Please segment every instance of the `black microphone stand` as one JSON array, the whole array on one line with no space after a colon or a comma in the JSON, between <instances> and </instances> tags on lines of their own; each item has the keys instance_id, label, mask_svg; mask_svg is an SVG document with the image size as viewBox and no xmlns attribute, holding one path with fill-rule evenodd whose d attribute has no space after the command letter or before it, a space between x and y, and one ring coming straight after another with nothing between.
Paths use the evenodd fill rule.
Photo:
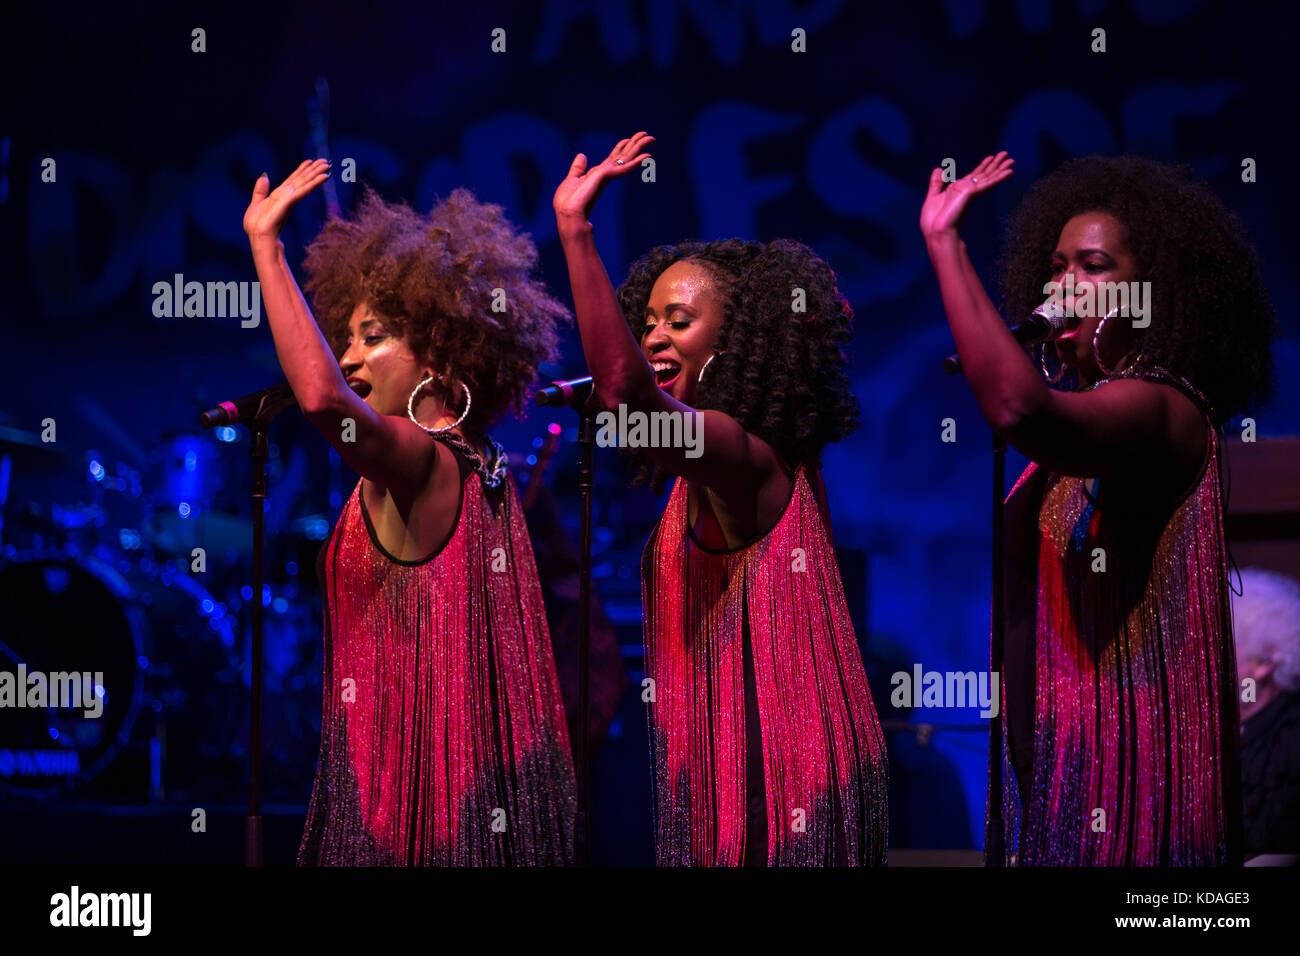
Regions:
<instances>
[{"instance_id":1,"label":"black microphone stand","mask_svg":"<svg viewBox=\"0 0 1300 956\"><path fill-rule=\"evenodd\" d=\"M1006 444L1004 439L994 431L992 438L992 453L993 461L991 514L992 528L992 576L990 666L991 673L1001 674L1003 670L1005 625L1003 603L1004 567L1004 530L1003 521ZM985 865L989 867L1005 867L1004 828L1002 812L1003 796L1002 709L1000 701L989 724L989 757L988 812L985 836ZM962 372L960 361L950 355L943 363L944 372L950 375Z\"/></svg>"},{"instance_id":2,"label":"black microphone stand","mask_svg":"<svg viewBox=\"0 0 1300 956\"><path fill-rule=\"evenodd\" d=\"M589 678L592 527L592 498L594 483L594 449L596 442L596 416L600 405L589 378L558 383L534 393L537 404L552 407L565 406L574 408L580 417L578 430L579 452L578 484L580 499L578 680L578 725L573 743L577 797L573 836L575 862L581 866L590 866L591 853L590 798L590 723Z\"/></svg>"},{"instance_id":3,"label":"black microphone stand","mask_svg":"<svg viewBox=\"0 0 1300 956\"><path fill-rule=\"evenodd\" d=\"M992 489L992 582L990 660L991 673L1002 674L1004 662L1004 640L1005 624L1003 603L1004 571L1004 529L1003 520L1006 444L1004 439L994 431L992 442L993 464ZM1005 867L1003 807L1003 772L1002 733L1003 709L999 701L990 722L990 809L985 840L987 867ZM999 680L1000 696L1003 681Z\"/></svg>"},{"instance_id":4,"label":"black microphone stand","mask_svg":"<svg viewBox=\"0 0 1300 956\"><path fill-rule=\"evenodd\" d=\"M243 422L250 431L250 445L253 523L252 528L253 543L252 622L250 655L249 748L249 809L245 824L244 863L246 867L261 867L263 863L263 833L260 807L262 760L262 700L265 503L267 488L266 465L268 454L268 432L271 421L293 401L291 393L287 398L268 395L263 396L255 413ZM206 427L213 427L218 423L205 417L202 423Z\"/></svg>"},{"instance_id":5,"label":"black microphone stand","mask_svg":"<svg viewBox=\"0 0 1300 956\"><path fill-rule=\"evenodd\" d=\"M594 483L594 452L596 431L594 393L579 411L579 458L578 481L580 501L579 589L579 635L578 652L579 724L575 749L575 769L577 789L577 805L574 826L575 862L581 866L590 866L591 855L589 739L590 735L589 674L592 525L592 498Z\"/></svg>"},{"instance_id":6,"label":"black microphone stand","mask_svg":"<svg viewBox=\"0 0 1300 956\"><path fill-rule=\"evenodd\" d=\"M266 415L265 404L248 424L251 437L253 528L253 574L252 627L250 657L249 806L245 829L245 867L261 867L263 863L263 834L260 810L262 739L262 697L264 538L264 519L267 484L266 469L269 423L273 415Z\"/></svg>"}]
</instances>

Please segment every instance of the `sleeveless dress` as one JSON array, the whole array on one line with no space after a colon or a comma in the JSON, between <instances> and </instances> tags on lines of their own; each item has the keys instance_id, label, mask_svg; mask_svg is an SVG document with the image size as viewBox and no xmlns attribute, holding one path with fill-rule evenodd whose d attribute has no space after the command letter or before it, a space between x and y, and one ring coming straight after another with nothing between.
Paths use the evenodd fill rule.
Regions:
<instances>
[{"instance_id":1,"label":"sleeveless dress","mask_svg":"<svg viewBox=\"0 0 1300 956\"><path fill-rule=\"evenodd\" d=\"M575 784L565 719L533 555L512 476L494 493L454 447L462 482L460 511L449 541L429 558L408 561L395 558L379 544L358 483L320 555L326 608L323 714L319 765L298 857L299 865L562 865L572 863Z\"/></svg>"},{"instance_id":2,"label":"sleeveless dress","mask_svg":"<svg viewBox=\"0 0 1300 956\"><path fill-rule=\"evenodd\" d=\"M834 553L802 465L795 472L791 498L777 524L757 542L728 552L709 551L696 542L687 521L688 484L679 478L644 552L642 566L648 676L653 680L647 702L656 793L654 829L658 865L884 865L887 839L887 768L883 738L851 622Z\"/></svg>"},{"instance_id":3,"label":"sleeveless dress","mask_svg":"<svg viewBox=\"0 0 1300 956\"><path fill-rule=\"evenodd\" d=\"M1088 480L1055 474L1032 462L1008 494L1006 516L1006 630L1003 679L1004 793L988 799L1002 799L1006 853L1014 864L1093 866L1240 865L1241 857L1237 687L1228 593L1218 437L1208 416L1206 457L1191 490L1162 513L1153 513L1134 483Z\"/></svg>"}]
</instances>

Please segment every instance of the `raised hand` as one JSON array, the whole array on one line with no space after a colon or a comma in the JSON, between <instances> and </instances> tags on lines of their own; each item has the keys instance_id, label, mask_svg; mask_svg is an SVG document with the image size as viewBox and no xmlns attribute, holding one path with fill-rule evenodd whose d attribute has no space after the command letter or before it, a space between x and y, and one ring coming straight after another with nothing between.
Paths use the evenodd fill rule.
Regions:
<instances>
[{"instance_id":1,"label":"raised hand","mask_svg":"<svg viewBox=\"0 0 1300 956\"><path fill-rule=\"evenodd\" d=\"M1013 173L1014 160L1004 151L986 158L967 175L945 186L941 168L936 168L932 171L927 192L920 215L920 228L927 239L957 235L963 215L971 198L999 184Z\"/></svg>"},{"instance_id":2,"label":"raised hand","mask_svg":"<svg viewBox=\"0 0 1300 956\"><path fill-rule=\"evenodd\" d=\"M252 245L278 242L279 235L290 208L331 176L331 163L326 159L304 160L282 184L271 191L269 177L264 173L255 183L251 201L243 217L243 227Z\"/></svg>"},{"instance_id":3,"label":"raised hand","mask_svg":"<svg viewBox=\"0 0 1300 956\"><path fill-rule=\"evenodd\" d=\"M586 222L600 194L607 183L636 169L651 154L640 151L654 142L654 137L641 130L629 138L619 141L605 160L588 169L586 154L579 153L573 161L567 175L557 188L553 201L557 219Z\"/></svg>"}]
</instances>

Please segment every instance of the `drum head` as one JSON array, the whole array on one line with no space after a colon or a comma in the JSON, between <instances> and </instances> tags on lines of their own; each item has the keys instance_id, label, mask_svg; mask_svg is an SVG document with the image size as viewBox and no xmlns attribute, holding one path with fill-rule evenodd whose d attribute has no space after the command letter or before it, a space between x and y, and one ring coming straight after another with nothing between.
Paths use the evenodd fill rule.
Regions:
<instances>
[{"instance_id":1,"label":"drum head","mask_svg":"<svg viewBox=\"0 0 1300 956\"><path fill-rule=\"evenodd\" d=\"M0 787L12 793L38 793L86 782L97 774L128 741L142 698L141 631L124 604L125 584L109 567L91 559L48 554L31 556L10 562L0 569L0 703Z\"/></svg>"}]
</instances>

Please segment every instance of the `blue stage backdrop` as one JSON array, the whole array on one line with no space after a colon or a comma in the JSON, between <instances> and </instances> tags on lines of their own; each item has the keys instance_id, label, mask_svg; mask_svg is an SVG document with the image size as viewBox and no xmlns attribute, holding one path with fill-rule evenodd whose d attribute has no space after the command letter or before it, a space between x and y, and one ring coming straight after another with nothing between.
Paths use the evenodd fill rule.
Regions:
<instances>
[{"instance_id":1,"label":"blue stage backdrop","mask_svg":"<svg viewBox=\"0 0 1300 956\"><path fill-rule=\"evenodd\" d=\"M317 149L312 132L319 79L328 83L327 143L343 210L352 209L363 183L423 210L456 186L467 186L532 233L550 287L570 301L550 197L576 151L602 158L616 140L643 128L657 136L655 181L629 177L608 188L594 216L599 249L616 285L642 251L683 238L799 238L829 260L857 314L849 358L863 426L824 456L832 517L882 721L937 724L932 733L891 729L893 846L974 848L982 846L987 724L974 709L895 708L888 695L894 671L987 671L989 620L989 432L965 383L939 369L952 344L917 223L929 170L951 157L960 172L1001 148L1016 157L1015 177L974 204L963 233L988 287L1006 216L1035 179L1073 155L1134 153L1191 164L1245 220L1256 242L1282 327L1277 401L1256 418L1261 436L1300 432L1300 323L1294 309L1296 240L1286 105L1294 94L1293 9L1161 0L998 3L956 0L892 4L593 0L428 5L326 1L278 6L136 4L134 10L28 2L6 16L14 72L0 139L0 215L5 239L3 313L9 359L1 413L6 434L39 435L54 421L58 440L20 446L4 476L6 560L55 548L100 560L130 591L177 599L154 635L160 664L209 676L147 685L133 733L158 745L152 722L175 713L161 770L157 752L142 763L155 801L214 793L243 773L239 712L249 611L247 437L241 429L216 442L195 424L201 408L281 380L267 325L244 319L159 316L157 284L255 279L241 220L256 175L268 170L274 184ZM295 410L274 425L268 529L268 796L300 811L308 795L320 718L321 627L314 555L355 480ZM649 756L640 697L638 556L659 507L646 491L625 492L626 471L612 451L600 452L596 579L633 682L595 762L599 861L649 861ZM521 465L554 420L572 437L570 414L534 412L498 432ZM547 477L567 525L577 527L573 444L563 444ZM319 195L295 211L283 238L294 266L326 215ZM203 592L176 596L177 558L197 542L209 545ZM586 374L577 337L570 329L551 377ZM957 441L941 441L941 421L952 418ZM100 620L86 611L83 637L95 634Z\"/></svg>"}]
</instances>

